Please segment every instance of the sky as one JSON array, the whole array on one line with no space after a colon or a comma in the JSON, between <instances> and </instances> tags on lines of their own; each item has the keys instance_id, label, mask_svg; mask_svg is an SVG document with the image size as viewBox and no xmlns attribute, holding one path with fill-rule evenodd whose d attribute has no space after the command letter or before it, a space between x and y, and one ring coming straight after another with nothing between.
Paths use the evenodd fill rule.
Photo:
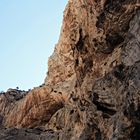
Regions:
<instances>
[{"instance_id":1,"label":"sky","mask_svg":"<svg viewBox=\"0 0 140 140\"><path fill-rule=\"evenodd\" d=\"M48 58L52 53L54 49L55 45L58 41L62 23L63 16L63 12L67 2L67 0L8 0L0 0L0 91L5 91L9 88L14 88L18 87L23 90L27 90L40 85L44 82L48 68Z\"/></svg>"}]
</instances>

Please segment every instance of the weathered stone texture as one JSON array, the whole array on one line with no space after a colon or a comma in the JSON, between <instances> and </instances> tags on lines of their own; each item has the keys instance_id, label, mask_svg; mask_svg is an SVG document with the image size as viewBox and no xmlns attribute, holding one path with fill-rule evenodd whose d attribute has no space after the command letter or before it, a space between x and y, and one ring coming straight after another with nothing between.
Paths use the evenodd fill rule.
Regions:
<instances>
[{"instance_id":1,"label":"weathered stone texture","mask_svg":"<svg viewBox=\"0 0 140 140\"><path fill-rule=\"evenodd\" d=\"M29 93L22 97L7 95L7 93L0 95L0 122L2 125L1 131L3 135L12 136L2 127L16 127L17 134L15 134L13 138L21 136L21 132L28 135L28 132L24 132L23 127L33 130L31 139L39 139L53 140L57 139L62 140L140 140L140 7L140 0L69 0L69 1L64 12L64 19L60 37L53 53L48 62L49 68L44 85L29 92ZM30 128L38 128L43 128L36 138L36 131ZM2 135L0 136L4 139Z\"/></svg>"}]
</instances>

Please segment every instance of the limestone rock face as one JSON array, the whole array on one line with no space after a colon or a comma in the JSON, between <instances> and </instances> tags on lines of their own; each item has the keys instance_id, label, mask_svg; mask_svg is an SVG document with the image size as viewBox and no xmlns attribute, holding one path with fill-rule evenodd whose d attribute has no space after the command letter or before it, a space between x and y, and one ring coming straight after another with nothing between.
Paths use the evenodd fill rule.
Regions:
<instances>
[{"instance_id":1,"label":"limestone rock face","mask_svg":"<svg viewBox=\"0 0 140 140\"><path fill-rule=\"evenodd\" d=\"M27 94L23 95L17 90L8 91L0 96L0 113L2 117L3 118L1 122L3 126L8 127L15 127L19 128L24 127L32 128L37 126L41 126L46 124L54 113L59 109L63 107L62 99L57 95L56 96L52 95L50 91L45 87L40 88L34 89L28 93L24 92ZM19 94L20 95L22 96L19 98L17 98Z\"/></svg>"},{"instance_id":2,"label":"limestone rock face","mask_svg":"<svg viewBox=\"0 0 140 140\"><path fill-rule=\"evenodd\" d=\"M62 140L140 140L140 1L138 0L69 0L66 8L64 12L64 19L60 37L53 53L48 62L49 68L45 82L43 86L32 90L28 93L21 94L16 91L9 91L1 95L0 96L0 113L1 133L0 138L4 140L10 135L13 139L21 136L25 139L40 139L53 140L57 139ZM14 136L9 132L13 131L14 127ZM4 129L6 127L9 129Z\"/></svg>"}]
</instances>

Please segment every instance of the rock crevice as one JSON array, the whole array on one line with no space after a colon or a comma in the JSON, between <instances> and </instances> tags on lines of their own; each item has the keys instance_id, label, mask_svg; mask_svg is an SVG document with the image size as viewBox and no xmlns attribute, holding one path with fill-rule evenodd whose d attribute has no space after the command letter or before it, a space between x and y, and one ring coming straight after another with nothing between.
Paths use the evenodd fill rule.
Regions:
<instances>
[{"instance_id":1,"label":"rock crevice","mask_svg":"<svg viewBox=\"0 0 140 140\"><path fill-rule=\"evenodd\" d=\"M0 139L28 139L73 140L140 140L140 135L139 131L140 127L140 5L140 1L138 0L84 0L69 0L65 10L63 24L60 37L53 54L48 61L49 69L45 81L43 85L32 90L28 93L21 94L17 90L9 91L0 95L0 118L1 130Z\"/></svg>"}]
</instances>

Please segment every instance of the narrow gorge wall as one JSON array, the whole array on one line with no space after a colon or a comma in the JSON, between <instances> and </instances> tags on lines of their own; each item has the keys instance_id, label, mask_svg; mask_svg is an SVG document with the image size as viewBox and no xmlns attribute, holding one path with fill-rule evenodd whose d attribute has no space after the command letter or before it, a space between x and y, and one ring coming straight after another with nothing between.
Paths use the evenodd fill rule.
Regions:
<instances>
[{"instance_id":1,"label":"narrow gorge wall","mask_svg":"<svg viewBox=\"0 0 140 140\"><path fill-rule=\"evenodd\" d=\"M64 140L139 140L140 138L140 1L138 0L85 0L69 0L66 8L64 14L63 24L60 37L53 53L48 62L49 68L44 85L33 90L18 100L16 100L17 94L13 95L14 91L5 93L0 96L0 105L1 117L0 121L3 127L18 128L16 129L17 133L12 137L14 138L21 135L20 131L26 128L27 129L42 128L39 136L33 139L37 139L41 138L55 140L57 139ZM3 133L6 135L6 129ZM23 137L29 138L28 135ZM8 132L8 136L12 136Z\"/></svg>"}]
</instances>

